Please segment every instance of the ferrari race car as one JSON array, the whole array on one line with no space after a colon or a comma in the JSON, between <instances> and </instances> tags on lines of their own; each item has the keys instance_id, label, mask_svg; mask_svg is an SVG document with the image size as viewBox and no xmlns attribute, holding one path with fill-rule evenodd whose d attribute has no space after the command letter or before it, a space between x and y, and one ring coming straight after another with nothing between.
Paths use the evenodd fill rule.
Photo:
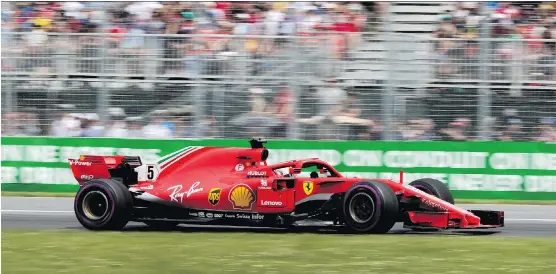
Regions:
<instances>
[{"instance_id":1,"label":"ferrari race car","mask_svg":"<svg viewBox=\"0 0 556 274\"><path fill-rule=\"evenodd\" d=\"M504 226L504 213L500 211L478 210L465 210L454 205L453 196L445 184L437 180L426 178L403 184L403 173L401 172L400 180L349 178L343 176L329 164L316 158L297 160L268 164L269 150L264 147L265 140L252 139L250 148L210 147L187 147L163 157L157 163L143 164L138 156L101 156L81 155L79 159L69 159L71 169L80 186L74 200L74 211L79 222L86 228L92 230L120 230L130 221L144 223L155 228L170 229L180 224L237 225L289 228L305 220L326 223L330 226L357 233L386 233L398 222L403 222L404 227L416 230L433 229L473 229L496 228Z\"/></svg>"}]
</instances>

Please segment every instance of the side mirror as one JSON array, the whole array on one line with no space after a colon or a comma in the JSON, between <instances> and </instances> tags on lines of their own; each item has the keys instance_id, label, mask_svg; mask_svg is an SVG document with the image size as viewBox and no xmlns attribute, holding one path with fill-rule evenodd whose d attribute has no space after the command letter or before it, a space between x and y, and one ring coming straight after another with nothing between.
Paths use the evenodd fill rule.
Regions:
<instances>
[{"instance_id":1,"label":"side mirror","mask_svg":"<svg viewBox=\"0 0 556 274\"><path fill-rule=\"evenodd\" d=\"M299 168L291 168L290 166L289 171L289 173L292 174L299 174L301 173L301 169Z\"/></svg>"},{"instance_id":2,"label":"side mirror","mask_svg":"<svg viewBox=\"0 0 556 274\"><path fill-rule=\"evenodd\" d=\"M287 188L291 189L295 187L295 179L277 179L272 182L272 189L275 191L279 191L284 189Z\"/></svg>"}]
</instances>

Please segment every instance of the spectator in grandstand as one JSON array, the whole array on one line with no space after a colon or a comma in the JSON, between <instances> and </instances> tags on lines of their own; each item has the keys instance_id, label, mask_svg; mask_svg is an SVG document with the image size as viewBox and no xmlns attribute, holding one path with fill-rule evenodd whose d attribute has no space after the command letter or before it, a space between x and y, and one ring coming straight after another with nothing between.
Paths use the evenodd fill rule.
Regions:
<instances>
[{"instance_id":1,"label":"spectator in grandstand","mask_svg":"<svg viewBox=\"0 0 556 274\"><path fill-rule=\"evenodd\" d=\"M521 119L515 117L511 117L505 121L505 124L502 131L500 137L499 135L498 140L503 141L527 141L528 139L526 135L522 130L522 123Z\"/></svg>"},{"instance_id":2,"label":"spectator in grandstand","mask_svg":"<svg viewBox=\"0 0 556 274\"><path fill-rule=\"evenodd\" d=\"M441 40L444 38L454 38L457 33L457 29L453 23L451 15L444 15L441 20L441 23L438 30L433 33L433 37L442 39L435 42L435 51L437 55L438 71L439 74L438 77L442 77L457 72L457 68L451 64L452 62L453 51L457 48L457 43L453 40Z\"/></svg>"},{"instance_id":3,"label":"spectator in grandstand","mask_svg":"<svg viewBox=\"0 0 556 274\"><path fill-rule=\"evenodd\" d=\"M347 133L354 132L356 134L349 134L355 136L359 135L358 131L362 128L367 128L373 125L373 121L371 120L361 118L361 107L362 105L358 99L359 95L358 93L351 91L346 93L346 96L345 100L330 110L330 117L331 121L335 123L338 127L347 129Z\"/></svg>"},{"instance_id":4,"label":"spectator in grandstand","mask_svg":"<svg viewBox=\"0 0 556 274\"><path fill-rule=\"evenodd\" d=\"M194 135L189 137L192 138L214 138L218 136L219 136L217 127L216 126L216 122L217 124L216 118L213 116L204 116L206 117L202 117L200 123L195 126L195 128Z\"/></svg>"},{"instance_id":5,"label":"spectator in grandstand","mask_svg":"<svg viewBox=\"0 0 556 274\"><path fill-rule=\"evenodd\" d=\"M282 24L286 17L286 15L284 12L287 6L287 3L274 2L276 3L268 3L267 6L268 11L266 13L263 20L264 26L264 34L267 35L275 36L280 34L280 30L281 22Z\"/></svg>"},{"instance_id":6,"label":"spectator in grandstand","mask_svg":"<svg viewBox=\"0 0 556 274\"><path fill-rule=\"evenodd\" d=\"M65 113L59 120L54 122L53 127L54 132L53 136L64 137L75 137L80 136L81 132L81 122L78 117L78 114L72 113Z\"/></svg>"},{"instance_id":7,"label":"spectator in grandstand","mask_svg":"<svg viewBox=\"0 0 556 274\"><path fill-rule=\"evenodd\" d=\"M40 136L42 132L38 126L39 124L38 117L37 113L29 112L12 112L3 114L2 125L2 134L6 136ZM32 109L28 111L33 111Z\"/></svg>"},{"instance_id":8,"label":"spectator in grandstand","mask_svg":"<svg viewBox=\"0 0 556 274\"><path fill-rule=\"evenodd\" d=\"M453 38L455 37L457 33L457 29L454 23L453 24L452 16L448 14L446 14L441 16L440 24L438 28L434 33L433 31L433 37L438 38ZM446 47L439 46L440 50Z\"/></svg>"},{"instance_id":9,"label":"spectator in grandstand","mask_svg":"<svg viewBox=\"0 0 556 274\"><path fill-rule=\"evenodd\" d=\"M45 29L40 25L36 23L33 23L32 28L27 32L23 35L24 48L23 51L23 56L26 57L24 66L28 71L37 72L48 72L48 68L50 67L50 58L43 58L48 56L49 52L49 47L47 47L48 42L49 38L47 33Z\"/></svg>"},{"instance_id":10,"label":"spectator in grandstand","mask_svg":"<svg viewBox=\"0 0 556 274\"><path fill-rule=\"evenodd\" d=\"M471 125L470 119L461 117L463 118L456 118L453 122L449 123L447 128L441 129L438 133L438 139L441 141L469 141L470 137L468 133L468 130Z\"/></svg>"},{"instance_id":11,"label":"spectator in grandstand","mask_svg":"<svg viewBox=\"0 0 556 274\"><path fill-rule=\"evenodd\" d=\"M358 126L355 131L357 135L355 137L359 140L376 141L381 140L381 125L380 121L377 120L372 122L370 126L366 127ZM395 140L400 140L400 138L398 138L394 137Z\"/></svg>"},{"instance_id":12,"label":"spectator in grandstand","mask_svg":"<svg viewBox=\"0 0 556 274\"><path fill-rule=\"evenodd\" d=\"M144 129L143 128L143 117L126 117L125 120L127 122L128 128L128 137L133 138L142 138L143 136Z\"/></svg>"},{"instance_id":13,"label":"spectator in grandstand","mask_svg":"<svg viewBox=\"0 0 556 274\"><path fill-rule=\"evenodd\" d=\"M538 128L537 132L533 138L533 141L550 142L556 142L556 131L554 127L554 126L556 122L556 118L542 118L538 127Z\"/></svg>"},{"instance_id":14,"label":"spectator in grandstand","mask_svg":"<svg viewBox=\"0 0 556 274\"><path fill-rule=\"evenodd\" d=\"M134 75L141 74L145 71L143 70L144 66L141 60L146 52L146 43L144 35L147 27L146 23L136 22L128 29L124 37L121 41L119 48L114 55L119 59L123 61L123 66L125 73ZM117 70L121 72L123 70Z\"/></svg>"},{"instance_id":15,"label":"spectator in grandstand","mask_svg":"<svg viewBox=\"0 0 556 274\"><path fill-rule=\"evenodd\" d=\"M49 135L59 137L78 137L81 133L81 124L77 116L74 112L76 111L76 106L69 104L60 104L56 106L57 110L55 114L55 117L51 123Z\"/></svg>"},{"instance_id":16,"label":"spectator in grandstand","mask_svg":"<svg viewBox=\"0 0 556 274\"><path fill-rule=\"evenodd\" d=\"M337 85L338 80L333 77L326 80L326 84L323 86L317 86L315 92L310 99L312 104L316 104L316 110L311 117L298 119L297 122L307 125L318 125L318 130L319 138L333 140L337 138L338 134L338 127L339 123L347 123L356 124L364 120L363 125L367 125L369 121L360 119L358 118L359 112L357 109L345 109L354 103L353 97L349 97L347 91ZM342 102L340 106L339 107L338 102ZM337 117L340 113L341 117Z\"/></svg>"},{"instance_id":17,"label":"spectator in grandstand","mask_svg":"<svg viewBox=\"0 0 556 274\"><path fill-rule=\"evenodd\" d=\"M2 113L1 126L1 132L3 136L18 136L20 131L19 130L17 126L19 119L18 115L15 113Z\"/></svg>"},{"instance_id":18,"label":"spectator in grandstand","mask_svg":"<svg viewBox=\"0 0 556 274\"><path fill-rule=\"evenodd\" d=\"M545 28L542 35L542 39L546 39L551 41L543 42L542 49L540 50L538 58L536 60L535 73L542 75L540 80L545 80L552 81L556 80L556 41L554 41L556 38L556 16L549 25Z\"/></svg>"},{"instance_id":19,"label":"spectator in grandstand","mask_svg":"<svg viewBox=\"0 0 556 274\"><path fill-rule=\"evenodd\" d=\"M76 64L79 72L84 73L101 73L103 68L102 67L102 61L97 59L99 56L103 56L103 49L104 43L103 38L98 36L81 35L77 37L77 45L73 48L76 49L77 56L80 61ZM88 22L83 24L79 32L83 34L92 33L96 33L99 31L96 23ZM69 38L63 36L58 38L65 40ZM114 58L108 58L109 62ZM72 37L68 39L76 39Z\"/></svg>"},{"instance_id":20,"label":"spectator in grandstand","mask_svg":"<svg viewBox=\"0 0 556 274\"><path fill-rule=\"evenodd\" d=\"M249 102L251 105L251 110L241 114L233 118L229 121L230 125L238 127L244 130L243 132L246 137L256 135L271 136L271 129L281 124L280 121L270 113L264 95L267 91L260 88L249 88Z\"/></svg>"},{"instance_id":21,"label":"spectator in grandstand","mask_svg":"<svg viewBox=\"0 0 556 274\"><path fill-rule=\"evenodd\" d=\"M346 91L342 88L338 86L338 80L335 78L330 78L326 80L326 85L321 87L317 89L317 96L319 101L319 115L325 117L330 116L332 112L339 102L344 102L348 99Z\"/></svg>"},{"instance_id":22,"label":"spectator in grandstand","mask_svg":"<svg viewBox=\"0 0 556 274\"><path fill-rule=\"evenodd\" d=\"M143 137L146 138L162 139L167 138L172 138L174 134L173 134L172 130L168 125L167 119L168 111L164 110L156 110L153 114L149 123L143 127Z\"/></svg>"},{"instance_id":23,"label":"spectator in grandstand","mask_svg":"<svg viewBox=\"0 0 556 274\"><path fill-rule=\"evenodd\" d=\"M420 141L429 141L436 140L437 137L433 129L434 129L435 125L432 119L424 118L419 119L412 119L407 122L406 128L402 132L403 140Z\"/></svg>"},{"instance_id":24,"label":"spectator in grandstand","mask_svg":"<svg viewBox=\"0 0 556 274\"><path fill-rule=\"evenodd\" d=\"M105 137L124 138L128 137L128 133L127 122L124 120L126 116L125 112L122 108L116 107L112 107L107 110L110 120L107 124L105 131Z\"/></svg>"},{"instance_id":25,"label":"spectator in grandstand","mask_svg":"<svg viewBox=\"0 0 556 274\"><path fill-rule=\"evenodd\" d=\"M278 93L274 96L272 104L269 107L269 112L273 114L279 120L280 124L273 128L272 136L278 138L286 138L287 134L288 127L290 123L294 121L294 105L295 101L294 94L290 88L289 88L285 82L280 87Z\"/></svg>"},{"instance_id":26,"label":"spectator in grandstand","mask_svg":"<svg viewBox=\"0 0 556 274\"><path fill-rule=\"evenodd\" d=\"M85 137L103 137L104 135L104 126L102 126L99 116L95 113L91 113L93 114L84 115L83 119L81 119L81 127L82 131L80 136Z\"/></svg>"}]
</instances>

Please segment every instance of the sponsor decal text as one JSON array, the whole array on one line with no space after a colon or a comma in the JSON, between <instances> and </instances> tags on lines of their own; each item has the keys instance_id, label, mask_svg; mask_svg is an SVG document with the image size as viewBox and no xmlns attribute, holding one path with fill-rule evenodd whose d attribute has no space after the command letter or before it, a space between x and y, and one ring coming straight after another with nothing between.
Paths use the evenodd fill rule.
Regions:
<instances>
[{"instance_id":1,"label":"sponsor decal text","mask_svg":"<svg viewBox=\"0 0 556 274\"><path fill-rule=\"evenodd\" d=\"M193 194L198 192L203 191L203 188L195 188L200 184L199 180L198 182L196 182L192 185L191 186L187 192L180 192L184 186L180 185L174 186L167 189L168 190L172 190L172 192L169 196L172 202L173 201L178 202L178 198L180 203L183 203L183 198L184 196L188 197Z\"/></svg>"},{"instance_id":2,"label":"sponsor decal text","mask_svg":"<svg viewBox=\"0 0 556 274\"><path fill-rule=\"evenodd\" d=\"M92 162L83 162L75 160L70 160L70 165L85 166L92 166Z\"/></svg>"},{"instance_id":3,"label":"sponsor decal text","mask_svg":"<svg viewBox=\"0 0 556 274\"><path fill-rule=\"evenodd\" d=\"M265 176L268 174L264 171L249 171L247 174L247 176Z\"/></svg>"}]
</instances>

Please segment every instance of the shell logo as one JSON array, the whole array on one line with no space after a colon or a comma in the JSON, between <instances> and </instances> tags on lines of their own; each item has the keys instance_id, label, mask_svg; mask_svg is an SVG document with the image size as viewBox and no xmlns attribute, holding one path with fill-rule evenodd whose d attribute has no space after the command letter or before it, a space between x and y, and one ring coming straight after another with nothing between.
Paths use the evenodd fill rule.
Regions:
<instances>
[{"instance_id":1,"label":"shell logo","mask_svg":"<svg viewBox=\"0 0 556 274\"><path fill-rule=\"evenodd\" d=\"M233 187L230 191L229 195L229 199L232 204L234 209L238 209L247 210L251 209L252 205L255 200L255 194L249 186L244 184L240 184Z\"/></svg>"}]
</instances>

